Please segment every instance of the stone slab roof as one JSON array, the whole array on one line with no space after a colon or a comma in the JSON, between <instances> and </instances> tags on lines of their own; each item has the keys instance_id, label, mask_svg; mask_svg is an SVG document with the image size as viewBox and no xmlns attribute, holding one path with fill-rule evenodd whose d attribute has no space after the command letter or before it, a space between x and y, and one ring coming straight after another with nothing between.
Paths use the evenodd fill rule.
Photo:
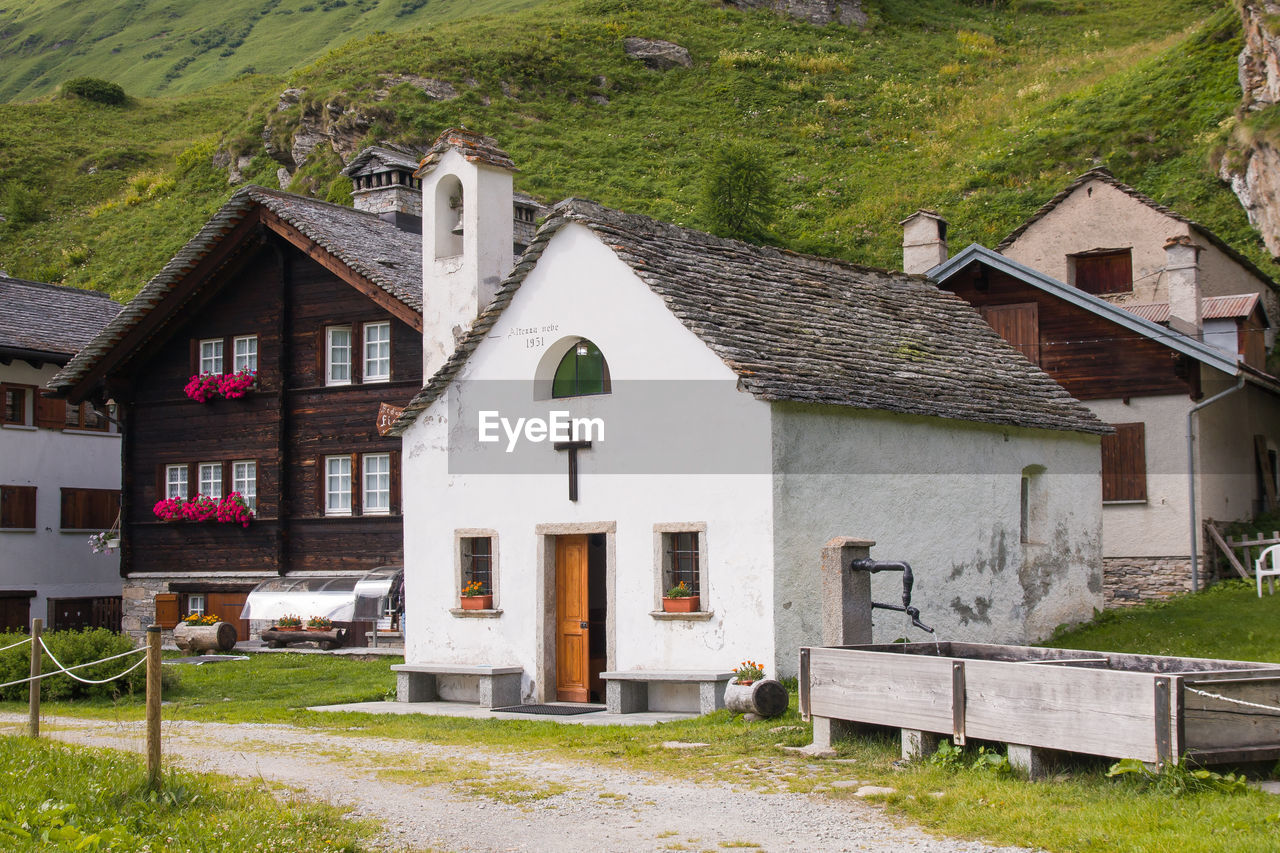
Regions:
<instances>
[{"instance_id":1,"label":"stone slab roof","mask_svg":"<svg viewBox=\"0 0 1280 853\"><path fill-rule=\"evenodd\" d=\"M0 276L0 351L23 351L71 357L100 332L121 310L122 306L103 293Z\"/></svg>"},{"instance_id":2,"label":"stone slab roof","mask_svg":"<svg viewBox=\"0 0 1280 853\"><path fill-rule=\"evenodd\" d=\"M376 172L394 168L412 173L418 168L422 152L385 143L381 145L367 147L361 151L342 169L340 174L348 177Z\"/></svg>"},{"instance_id":3,"label":"stone slab roof","mask_svg":"<svg viewBox=\"0 0 1280 853\"><path fill-rule=\"evenodd\" d=\"M672 312L738 375L743 388L762 400L839 405L1008 426L1107 434L1110 428L995 333L972 307L927 279L729 240L643 217L611 210L589 201L571 199L556 205L527 251L452 356L427 383L394 426L398 435L443 392L502 314L556 232L572 222L588 227L658 295Z\"/></svg>"},{"instance_id":4,"label":"stone slab roof","mask_svg":"<svg viewBox=\"0 0 1280 853\"><path fill-rule=\"evenodd\" d=\"M451 149L457 149L465 159L471 162L481 163L514 172L518 170L509 155L499 147L495 139L464 129L452 128L440 135L422 160L420 169L415 173L415 177L424 177L435 167L446 152Z\"/></svg>"},{"instance_id":5,"label":"stone slab roof","mask_svg":"<svg viewBox=\"0 0 1280 853\"><path fill-rule=\"evenodd\" d=\"M269 210L369 281L417 313L422 314L421 236L403 231L374 214L290 193L250 185L240 188L205 225L76 357L50 381L49 388L67 388L77 383L168 295L194 266L218 245L223 236L258 208Z\"/></svg>"},{"instance_id":6,"label":"stone slab roof","mask_svg":"<svg viewBox=\"0 0 1280 853\"><path fill-rule=\"evenodd\" d=\"M1054 196L996 246L995 251L1002 252L1011 245L1028 229L1047 215L1078 189L1090 182L1096 180L1108 184L1154 210L1193 228L1208 241L1249 271L1274 290L1280 293L1280 288L1272 278L1245 256L1229 245L1206 227L1159 203L1132 187L1120 181L1105 167L1096 167L1078 177L1069 185ZM1158 235L1161 240L1169 235Z\"/></svg>"}]
</instances>

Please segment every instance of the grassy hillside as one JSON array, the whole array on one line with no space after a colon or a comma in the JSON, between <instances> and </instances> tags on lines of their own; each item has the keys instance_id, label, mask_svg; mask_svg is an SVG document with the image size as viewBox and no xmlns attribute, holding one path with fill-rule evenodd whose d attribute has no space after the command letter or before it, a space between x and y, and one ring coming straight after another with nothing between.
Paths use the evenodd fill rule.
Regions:
<instances>
[{"instance_id":1,"label":"grassy hillside","mask_svg":"<svg viewBox=\"0 0 1280 853\"><path fill-rule=\"evenodd\" d=\"M811 26L760 13L744 13L699 0L549 0L537 9L354 41L278 81L254 75L197 96L111 108L59 100L0 108L0 146L40 163L30 172L0 159L0 183L35 183L50 200L47 220L3 227L0 264L11 272L131 294L229 193L225 172L211 166L215 146L253 159L246 177L274 185L277 165L262 152L263 127L281 139L328 104L372 120L368 138L422 143L456 123L496 136L521 166L516 187L550 201L573 195L699 227L698 180L709 152L726 138L749 140L775 163L781 204L773 235L779 244L885 266L900 264L900 220L919 206L937 208L950 220L953 251L974 240L990 246L1078 173L1104 162L1122 179L1208 226L1262 265L1269 260L1231 192L1214 177L1210 156L1229 128L1239 95L1235 58L1240 48L1239 23L1230 5L1192 0L1023 0L1010 6L959 0L868 1L872 22L866 30ZM621 41L631 35L669 39L690 49L695 67L656 72L625 56ZM295 176L294 187L340 196L337 155L322 151ZM440 102L405 84L379 95L391 74L414 74L451 81L460 97ZM89 172L84 151L132 147L146 162ZM306 90L297 105L278 111L276 93L286 85ZM89 127L93 138L68 156L60 147Z\"/></svg>"},{"instance_id":2,"label":"grassy hillside","mask_svg":"<svg viewBox=\"0 0 1280 853\"><path fill-rule=\"evenodd\" d=\"M196 91L246 73L282 74L351 39L380 31L402 31L470 16L533 7L539 0L216 0L0 0L0 100L27 99L52 92L62 80L83 75L106 77L124 86L132 94L149 96Z\"/></svg>"}]
</instances>

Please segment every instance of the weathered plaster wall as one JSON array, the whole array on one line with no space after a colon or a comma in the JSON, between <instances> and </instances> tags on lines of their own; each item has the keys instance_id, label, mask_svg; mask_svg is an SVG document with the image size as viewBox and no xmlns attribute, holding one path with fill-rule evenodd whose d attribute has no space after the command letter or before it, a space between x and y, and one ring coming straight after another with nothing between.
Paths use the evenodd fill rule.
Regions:
<instances>
[{"instance_id":1,"label":"weathered plaster wall","mask_svg":"<svg viewBox=\"0 0 1280 853\"><path fill-rule=\"evenodd\" d=\"M1280 399L1250 383L1244 389L1228 396L1198 413L1198 444L1199 498L1201 518L1229 521L1249 518L1258 511L1259 490L1254 435L1264 435L1269 450L1280 450ZM1205 377L1202 382L1206 398L1236 384L1215 371Z\"/></svg>"},{"instance_id":2,"label":"weathered plaster wall","mask_svg":"<svg viewBox=\"0 0 1280 853\"><path fill-rule=\"evenodd\" d=\"M1256 292L1267 295L1269 312L1274 308L1275 297L1270 288L1197 233L1190 226L1157 211L1107 183L1098 180L1088 182L1025 232L1002 254L1062 281L1074 285L1068 255L1099 248L1132 248L1133 292L1111 298L1118 304L1168 302L1167 284L1163 271L1167 262L1164 244L1169 237L1187 235L1203 248L1199 257L1199 280L1203 296Z\"/></svg>"},{"instance_id":3,"label":"weathered plaster wall","mask_svg":"<svg viewBox=\"0 0 1280 853\"><path fill-rule=\"evenodd\" d=\"M776 403L773 423L777 477L774 491L775 565L774 617L779 625L778 670L795 673L797 648L820 640L818 555L822 544L839 535L874 540L873 559L907 561L915 572L913 603L920 608L922 621L937 629L937 639L1021 643L1044 636L1061 623L1086 619L1101 605L1101 516L1099 439L1079 434L989 427L950 420ZM929 639L899 614L876 610L873 635L878 643L905 636L917 641ZM1032 493L1031 544L1021 543L1021 476L1030 465L1043 467ZM883 572L872 578L873 599L889 603L901 603L901 575Z\"/></svg>"},{"instance_id":4,"label":"weathered plaster wall","mask_svg":"<svg viewBox=\"0 0 1280 853\"><path fill-rule=\"evenodd\" d=\"M118 433L74 432L6 426L0 428L0 483L7 485L33 485L37 487L36 527L35 531L0 532L0 589L37 590L31 605L31 617L47 618L48 598L113 596L121 594L118 553L92 554L86 532L61 532L61 487L120 489L120 441ZM0 381L42 387L58 370L53 364L37 369L19 360L0 367Z\"/></svg>"},{"instance_id":5,"label":"weathered plaster wall","mask_svg":"<svg viewBox=\"0 0 1280 853\"><path fill-rule=\"evenodd\" d=\"M774 643L767 627L772 608L769 407L736 390L736 378L615 255L585 228L570 224L556 236L487 340L481 343L452 389L459 401L438 400L404 435L403 467L407 616L407 661L518 664L526 669L525 695L538 697L555 674L544 666L554 594L545 584L545 549L554 543L538 532L540 525L579 525L576 529L606 532L614 558L608 593L608 668L691 669L731 667L745 657L771 661ZM523 444L511 455L507 473L464 473L466 447L476 447L474 425L447 422L455 412L474 419L478 395L503 388L502 379L533 405L604 418L607 438L580 454L580 500L567 501L566 458L545 444ZM674 522L706 523L705 604L714 614L704 621L663 621L649 615L658 605L653 525ZM458 606L453 544L458 529L493 529L497 537L496 618L464 618L449 613ZM533 402L535 381L580 335L599 345L609 363L614 388L610 395ZM739 473L728 473L702 458L724 453ZM647 438L652 442L643 452L627 442ZM683 464L706 473L677 474ZM450 468L449 440L454 440L453 472Z\"/></svg>"},{"instance_id":6,"label":"weathered plaster wall","mask_svg":"<svg viewBox=\"0 0 1280 853\"><path fill-rule=\"evenodd\" d=\"M1193 403L1186 395L1135 397L1126 402L1120 400L1087 401L1086 405L1106 423L1145 423L1147 500L1143 502L1106 504L1103 509L1103 548L1105 557L1186 557L1190 554L1189 497L1187 473L1186 414Z\"/></svg>"}]
</instances>

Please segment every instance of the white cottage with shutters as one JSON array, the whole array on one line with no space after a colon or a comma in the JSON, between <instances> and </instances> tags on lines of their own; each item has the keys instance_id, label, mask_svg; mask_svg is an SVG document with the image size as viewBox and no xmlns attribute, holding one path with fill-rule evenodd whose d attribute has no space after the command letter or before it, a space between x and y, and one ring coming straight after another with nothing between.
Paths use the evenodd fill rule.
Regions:
<instances>
[{"instance_id":1,"label":"white cottage with shutters","mask_svg":"<svg viewBox=\"0 0 1280 853\"><path fill-rule=\"evenodd\" d=\"M822 641L820 551L837 536L873 540L872 557L908 561L915 569L914 605L941 639L1027 642L1101 607L1099 438L1107 428L990 329L970 307L925 279L736 242L572 199L556 206L518 261L510 259L512 163L491 139L451 130L423 160L425 387L393 427L403 438L407 649L401 698L467 698L496 703L603 700L606 684L646 683L650 708L715 707L697 681L724 674L745 658L763 662L771 675L795 675L798 647ZM928 636L898 613L878 612L875 639ZM876 576L872 596L890 604L902 599L898 576ZM663 599L680 585L697 599L685 612L668 612Z\"/></svg>"}]
</instances>

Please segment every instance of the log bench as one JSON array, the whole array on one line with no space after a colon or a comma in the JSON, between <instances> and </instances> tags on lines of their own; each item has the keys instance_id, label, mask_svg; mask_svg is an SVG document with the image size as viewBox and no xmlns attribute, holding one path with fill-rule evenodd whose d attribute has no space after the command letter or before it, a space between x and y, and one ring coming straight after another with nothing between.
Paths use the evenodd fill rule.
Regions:
<instances>
[{"instance_id":1,"label":"log bench","mask_svg":"<svg viewBox=\"0 0 1280 853\"><path fill-rule=\"evenodd\" d=\"M652 683L681 685L696 684L698 689L698 701L697 714L708 714L725 707L724 700L726 686L734 672L663 670L602 671L600 678L606 682L606 713L623 714L649 711L649 688Z\"/></svg>"},{"instance_id":2,"label":"log bench","mask_svg":"<svg viewBox=\"0 0 1280 853\"><path fill-rule=\"evenodd\" d=\"M417 664L406 664L391 665L397 676L397 702L425 702L438 701L437 676L460 676L477 679L479 705L488 708L521 705L521 685L523 670L522 666L499 666L425 663Z\"/></svg>"}]
</instances>

